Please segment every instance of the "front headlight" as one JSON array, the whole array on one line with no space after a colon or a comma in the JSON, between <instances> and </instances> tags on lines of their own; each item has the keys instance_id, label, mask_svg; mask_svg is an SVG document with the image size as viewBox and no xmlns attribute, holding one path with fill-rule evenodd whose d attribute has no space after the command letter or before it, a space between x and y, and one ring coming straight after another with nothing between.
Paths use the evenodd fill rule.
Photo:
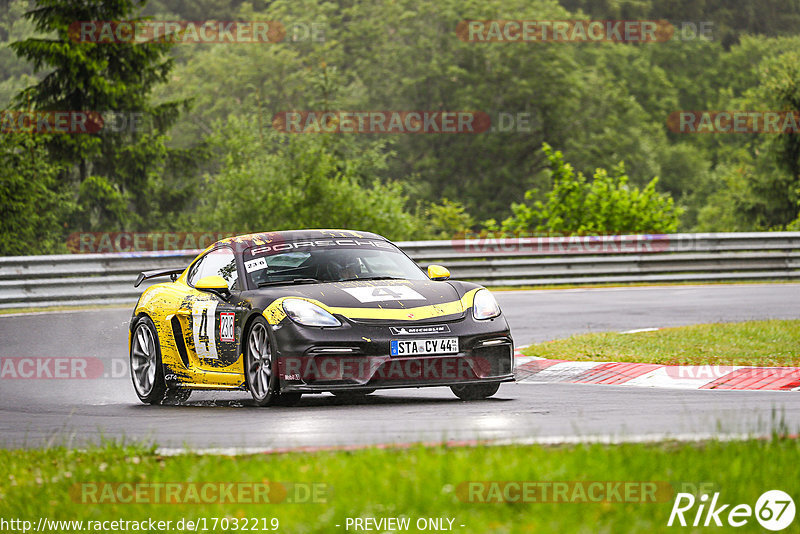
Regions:
<instances>
[{"instance_id":1,"label":"front headlight","mask_svg":"<svg viewBox=\"0 0 800 534\"><path fill-rule=\"evenodd\" d=\"M491 293L486 289L480 289L474 294L473 311L473 315L476 320L484 320L493 318L499 316L501 312L499 306Z\"/></svg>"},{"instance_id":2,"label":"front headlight","mask_svg":"<svg viewBox=\"0 0 800 534\"><path fill-rule=\"evenodd\" d=\"M319 306L308 301L300 299L291 298L287 298L282 303L284 311L291 319L297 323L305 326L328 327L332 327L341 326L341 322L328 312Z\"/></svg>"}]
</instances>

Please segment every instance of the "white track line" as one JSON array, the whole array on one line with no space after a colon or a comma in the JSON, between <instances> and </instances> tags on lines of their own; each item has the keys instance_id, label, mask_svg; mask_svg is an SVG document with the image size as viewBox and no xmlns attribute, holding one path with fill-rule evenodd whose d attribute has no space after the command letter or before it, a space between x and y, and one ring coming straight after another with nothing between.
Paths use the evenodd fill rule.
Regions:
<instances>
[{"instance_id":1,"label":"white track line","mask_svg":"<svg viewBox=\"0 0 800 534\"><path fill-rule=\"evenodd\" d=\"M755 439L770 439L772 434L725 433L721 434L704 432L700 433L659 433L620 435L605 434L581 436L558 435L552 436L528 437L481 441L473 440L467 442L459 442L460 446L473 446L553 445L602 444L612 445L630 443L691 442L713 441L728 442ZM291 453L293 448L244 447L240 448L230 447L189 448L173 447L158 447L154 453L164 456L192 455L213 455L230 456L281 453ZM295 452L332 452L357 449L368 449L373 447L388 448L406 448L417 445L429 446L452 446L445 442L436 443L421 442L417 443L383 443L343 446L297 447Z\"/></svg>"}]
</instances>

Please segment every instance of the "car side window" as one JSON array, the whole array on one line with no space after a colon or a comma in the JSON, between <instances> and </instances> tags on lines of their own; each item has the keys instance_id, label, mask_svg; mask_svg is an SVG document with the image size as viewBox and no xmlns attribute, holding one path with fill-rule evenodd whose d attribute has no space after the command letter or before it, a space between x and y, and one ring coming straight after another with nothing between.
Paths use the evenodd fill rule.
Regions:
<instances>
[{"instance_id":1,"label":"car side window","mask_svg":"<svg viewBox=\"0 0 800 534\"><path fill-rule=\"evenodd\" d=\"M232 250L226 247L222 247L211 251L195 263L190 272L187 280L189 285L193 287L201 279L208 276L215 275L221 276L228 284L229 289L233 290L237 288L238 276L236 265L235 256Z\"/></svg>"},{"instance_id":2,"label":"car side window","mask_svg":"<svg viewBox=\"0 0 800 534\"><path fill-rule=\"evenodd\" d=\"M203 256L193 264L187 276L187 284L194 287L197 281L201 278L199 275L201 267L207 256Z\"/></svg>"}]
</instances>

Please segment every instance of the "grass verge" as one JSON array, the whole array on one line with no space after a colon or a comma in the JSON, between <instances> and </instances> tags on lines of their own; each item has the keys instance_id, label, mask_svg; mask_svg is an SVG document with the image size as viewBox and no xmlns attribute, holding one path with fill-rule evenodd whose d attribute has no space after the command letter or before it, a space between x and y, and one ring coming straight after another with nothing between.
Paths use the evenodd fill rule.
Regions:
<instances>
[{"instance_id":1,"label":"grass verge","mask_svg":"<svg viewBox=\"0 0 800 534\"><path fill-rule=\"evenodd\" d=\"M726 442L567 446L563 447L523 446L456 448L369 449L350 452L297 453L232 457L196 456L159 457L152 449L113 445L81 451L63 449L0 451L0 517L25 519L37 524L39 518L85 521L115 520L140 521L149 518L166 521L206 519L206 528L212 532L212 518L278 518L280 532L344 532L347 517L410 517L413 524L419 518L452 518L455 533L532 532L574 533L667 532L675 530L666 526L676 492L720 492L720 502L755 505L758 496L769 489L781 489L797 498L800 494L800 441L776 437L772 439ZM317 502L258 504L201 504L191 503L166 504L82 502L83 488L101 483L238 482L260 483L268 480L284 482L290 493L306 484L324 484L324 493L317 492ZM535 502L488 503L470 502L464 483L471 481L569 481L656 482L660 488L655 502L620 502L609 492L610 502L595 502L568 492L568 502L547 503ZM761 531L754 517L741 532ZM476 491L473 497L490 495L484 491ZM62 526L61 532L74 531Z\"/></svg>"},{"instance_id":2,"label":"grass verge","mask_svg":"<svg viewBox=\"0 0 800 534\"><path fill-rule=\"evenodd\" d=\"M735 323L721 323L662 329L655 331L626 334L614 333L600 333L576 335L566 339L528 346L522 352L527 355L555 359L582 361L640 362L670 365L741 365L764 366L800 366L800 320L769 320Z\"/></svg>"}]
</instances>

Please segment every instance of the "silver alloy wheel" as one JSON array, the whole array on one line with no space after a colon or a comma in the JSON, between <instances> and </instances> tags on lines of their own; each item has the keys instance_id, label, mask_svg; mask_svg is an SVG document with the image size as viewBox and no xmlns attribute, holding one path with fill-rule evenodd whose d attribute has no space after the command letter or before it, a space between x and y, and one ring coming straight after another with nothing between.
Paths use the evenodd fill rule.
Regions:
<instances>
[{"instance_id":1,"label":"silver alloy wheel","mask_svg":"<svg viewBox=\"0 0 800 534\"><path fill-rule=\"evenodd\" d=\"M271 352L267 330L265 325L261 323L256 323L250 331L248 342L249 355L250 357L247 370L248 376L248 380L252 393L259 399L266 398L269 392L270 381L272 374L272 363Z\"/></svg>"},{"instance_id":2,"label":"silver alloy wheel","mask_svg":"<svg viewBox=\"0 0 800 534\"><path fill-rule=\"evenodd\" d=\"M134 384L140 396L145 397L152 392L155 380L157 365L157 353L153 336L151 331L146 323L140 322L134 333L131 354L131 372Z\"/></svg>"}]
</instances>

